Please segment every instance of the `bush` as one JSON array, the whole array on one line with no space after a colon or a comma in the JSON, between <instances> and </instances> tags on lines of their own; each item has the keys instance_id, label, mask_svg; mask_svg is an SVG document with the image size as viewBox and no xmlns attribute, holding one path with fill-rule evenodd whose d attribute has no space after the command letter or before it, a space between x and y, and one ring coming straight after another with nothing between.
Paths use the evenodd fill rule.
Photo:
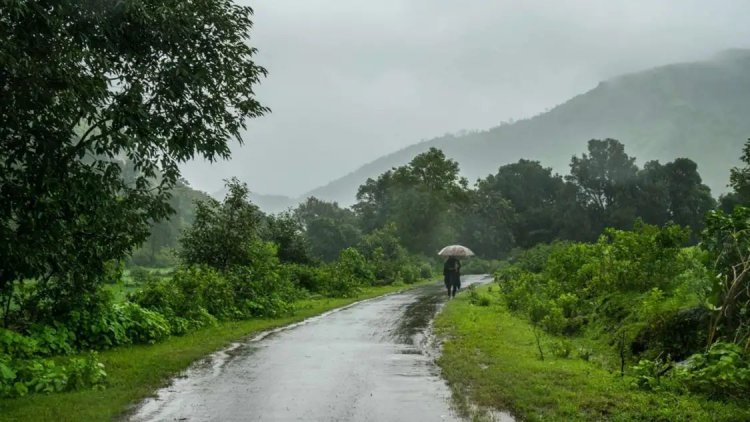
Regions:
<instances>
[{"instance_id":1,"label":"bush","mask_svg":"<svg viewBox=\"0 0 750 422\"><path fill-rule=\"evenodd\" d=\"M472 285L467 288L470 303L477 306L490 306L492 302L492 298L486 293L481 293L477 291L475 286Z\"/></svg>"},{"instance_id":2,"label":"bush","mask_svg":"<svg viewBox=\"0 0 750 422\"><path fill-rule=\"evenodd\" d=\"M291 281L296 288L312 293L325 293L327 279L321 266L314 266L298 264L284 264L282 268L282 277Z\"/></svg>"},{"instance_id":3,"label":"bush","mask_svg":"<svg viewBox=\"0 0 750 422\"><path fill-rule=\"evenodd\" d=\"M0 328L0 355L4 355L19 358L29 358L38 354L38 342L31 338L7 329Z\"/></svg>"},{"instance_id":4,"label":"bush","mask_svg":"<svg viewBox=\"0 0 750 422\"><path fill-rule=\"evenodd\" d=\"M101 310L95 309L90 311L86 310L72 312L69 318L68 326L72 331L76 333L74 347L79 350L102 350L131 343L121 320L115 312L111 304L109 309Z\"/></svg>"},{"instance_id":5,"label":"bush","mask_svg":"<svg viewBox=\"0 0 750 422\"><path fill-rule=\"evenodd\" d=\"M408 265L409 261L406 249L400 243L395 225L389 224L382 228L378 229L363 237L357 248L373 266L374 276L382 284L389 284L395 282L404 276L401 273L403 267Z\"/></svg>"},{"instance_id":6,"label":"bush","mask_svg":"<svg viewBox=\"0 0 750 422\"><path fill-rule=\"evenodd\" d=\"M70 391L102 384L106 378L106 374L95 353L91 353L85 358L71 358L66 365L59 365L48 359L39 359L15 360L6 355L0 354L0 397L14 397L23 396L29 393L46 393Z\"/></svg>"},{"instance_id":7,"label":"bush","mask_svg":"<svg viewBox=\"0 0 750 422\"><path fill-rule=\"evenodd\" d=\"M472 258L463 261L461 269L461 273L469 275L474 274L492 274L496 271L502 266L501 261L495 260L487 260L479 258Z\"/></svg>"},{"instance_id":8,"label":"bush","mask_svg":"<svg viewBox=\"0 0 750 422\"><path fill-rule=\"evenodd\" d=\"M696 306L704 297L709 280L699 255L692 250L682 250L681 245L687 240L687 230L670 224L663 228L637 223L633 231L607 229L596 244L568 243L542 245L522 253L516 253L513 258L514 265L501 267L494 273L510 310L523 313L533 322L551 334L575 335L586 329L590 321L596 321L596 329L613 344L619 340L614 338L615 333L625 334L633 352L640 354L647 351L652 356L693 352L704 336L698 327L705 321L685 314L685 309Z\"/></svg>"},{"instance_id":9,"label":"bush","mask_svg":"<svg viewBox=\"0 0 750 422\"><path fill-rule=\"evenodd\" d=\"M225 275L234 292L234 298L237 304L238 316L246 317L257 316L273 317L287 314L293 310L293 301L300 297L300 293L290 279L283 276L283 271L276 255L276 248L272 243L258 242L249 250L253 265L234 268Z\"/></svg>"},{"instance_id":10,"label":"bush","mask_svg":"<svg viewBox=\"0 0 750 422\"><path fill-rule=\"evenodd\" d=\"M432 279L434 275L432 266L425 262L423 262L419 264L419 277L422 279Z\"/></svg>"},{"instance_id":11,"label":"bush","mask_svg":"<svg viewBox=\"0 0 750 422\"><path fill-rule=\"evenodd\" d=\"M569 358L572 351L572 347L570 343L566 341L559 341L553 343L551 347L552 353L555 356L559 358Z\"/></svg>"},{"instance_id":12,"label":"bush","mask_svg":"<svg viewBox=\"0 0 750 422\"><path fill-rule=\"evenodd\" d=\"M60 323L56 322L51 326L47 325L36 325L31 328L28 335L36 342L36 355L41 356L68 355L75 352L73 345L75 341L75 334L65 326Z\"/></svg>"},{"instance_id":13,"label":"bush","mask_svg":"<svg viewBox=\"0 0 750 422\"><path fill-rule=\"evenodd\" d=\"M145 343L152 344L169 336L171 331L169 324L164 316L156 312L145 309L134 303L128 302L120 304L116 304L114 310L118 318L119 322L123 327L130 343L139 344Z\"/></svg>"},{"instance_id":14,"label":"bush","mask_svg":"<svg viewBox=\"0 0 750 422\"><path fill-rule=\"evenodd\" d=\"M671 368L672 364L671 362L666 362L658 358L654 360L641 359L638 364L632 367L631 370L634 380L633 385L638 388L644 390L661 390L663 386L662 383L662 379Z\"/></svg>"},{"instance_id":15,"label":"bush","mask_svg":"<svg viewBox=\"0 0 750 422\"><path fill-rule=\"evenodd\" d=\"M578 350L578 357L583 360L585 361L589 361L594 353L589 349L584 347L580 347Z\"/></svg>"},{"instance_id":16,"label":"bush","mask_svg":"<svg viewBox=\"0 0 750 422\"><path fill-rule=\"evenodd\" d=\"M353 280L358 285L372 284L375 278L372 266L359 251L353 248L345 248L340 254L336 265L338 271L344 273Z\"/></svg>"},{"instance_id":17,"label":"bush","mask_svg":"<svg viewBox=\"0 0 750 422\"><path fill-rule=\"evenodd\" d=\"M204 266L194 266L196 267L179 268L171 279L151 279L139 290L128 296L129 300L147 309L157 312L163 316L169 325L169 331L174 334L183 334L191 329L214 325L217 318L206 308L209 308L222 318L236 315L233 290L225 278L212 268Z\"/></svg>"},{"instance_id":18,"label":"bush","mask_svg":"<svg viewBox=\"0 0 750 422\"><path fill-rule=\"evenodd\" d=\"M676 368L674 375L676 379L693 391L705 394L714 398L720 398L733 397L739 399L746 398L750 392L750 357L743 351L741 347L733 343L717 342L705 353L696 354L690 357L685 365Z\"/></svg>"},{"instance_id":19,"label":"bush","mask_svg":"<svg viewBox=\"0 0 750 422\"><path fill-rule=\"evenodd\" d=\"M96 352L91 352L84 358L71 359L71 360L66 370L68 378L66 386L67 390L76 390L103 384L106 379L107 375L103 364L99 362Z\"/></svg>"},{"instance_id":20,"label":"bush","mask_svg":"<svg viewBox=\"0 0 750 422\"><path fill-rule=\"evenodd\" d=\"M419 274L419 269L416 265L412 264L407 264L403 266L399 272L398 279L403 282L407 284L412 284L416 282L420 279Z\"/></svg>"}]
</instances>

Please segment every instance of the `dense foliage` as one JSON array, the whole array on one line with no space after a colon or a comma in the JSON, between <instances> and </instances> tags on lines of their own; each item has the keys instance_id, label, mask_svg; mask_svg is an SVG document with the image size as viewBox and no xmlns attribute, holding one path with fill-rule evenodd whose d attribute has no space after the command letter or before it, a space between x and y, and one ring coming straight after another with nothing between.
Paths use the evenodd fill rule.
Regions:
<instances>
[{"instance_id":1,"label":"dense foliage","mask_svg":"<svg viewBox=\"0 0 750 422\"><path fill-rule=\"evenodd\" d=\"M635 384L641 388L698 392L714 398L731 397L740 399L750 392L750 356L748 352L746 315L748 303L734 276L716 277L713 263L723 261L733 269L738 261L731 253L739 248L721 246L717 248L716 239L725 241L730 225L747 221L746 208L737 208L734 222L730 217L715 215L710 218L702 248L683 248L689 233L678 226L668 225L661 228L638 223L632 231L607 229L597 243L560 243L534 248L515 258L514 262L496 272L506 306L553 337L588 338L608 348L604 361L617 362L620 370L636 377ZM552 352L556 354L567 347L566 356L571 352L565 341L553 343ZM733 241L748 241L748 232L731 231ZM717 258L715 253L718 249L725 251Z\"/></svg>"},{"instance_id":2,"label":"dense foliage","mask_svg":"<svg viewBox=\"0 0 750 422\"><path fill-rule=\"evenodd\" d=\"M671 222L692 228L691 242L695 243L704 223L704 214L716 206L709 190L702 182L695 163L688 159L680 158L665 164L650 160L641 170L635 164L635 158L626 154L623 144L614 139L594 140L588 142L588 153L572 157L570 174L564 177L557 175L537 162L526 160L500 167L497 172L477 181L474 188L469 188L466 181L460 177L457 163L445 157L440 150L433 149L417 156L407 165L390 170L375 180L371 179L361 186L354 207L361 229L366 234L392 223L402 243L410 253L433 254L447 243L469 244L482 258L495 259L506 257L516 248L528 248L538 244L555 240L594 241L606 227L630 229L637 218L651 224L661 225Z\"/></svg>"},{"instance_id":3,"label":"dense foliage","mask_svg":"<svg viewBox=\"0 0 750 422\"><path fill-rule=\"evenodd\" d=\"M198 2L131 1L115 2L4 2L0 16L0 90L4 95L0 107L0 239L0 294L8 304L17 285L30 278L38 281L38 287L65 298L55 298L58 310L67 312L88 307L87 298L96 293L108 261L121 259L148 237L151 224L170 215L169 192L179 179L179 164L198 155L211 160L229 155L228 139L238 137L247 119L264 114L267 110L254 99L253 88L266 71L252 62L255 51L248 43L252 10L225 0ZM5 305L5 326L11 325ZM128 178L127 165L135 171Z\"/></svg>"}]
</instances>

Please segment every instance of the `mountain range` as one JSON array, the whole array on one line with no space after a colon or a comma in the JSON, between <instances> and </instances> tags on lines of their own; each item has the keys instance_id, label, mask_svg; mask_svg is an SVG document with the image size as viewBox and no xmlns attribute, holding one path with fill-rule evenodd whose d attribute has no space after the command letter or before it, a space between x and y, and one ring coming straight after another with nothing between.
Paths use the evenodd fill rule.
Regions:
<instances>
[{"instance_id":1,"label":"mountain range","mask_svg":"<svg viewBox=\"0 0 750 422\"><path fill-rule=\"evenodd\" d=\"M388 169L407 163L416 155L433 147L441 148L447 156L458 161L463 174L471 180L494 173L499 166L514 162L521 158L537 160L561 174L567 174L571 157L585 152L588 139L615 138L625 144L627 153L637 158L640 165L649 160L670 161L679 157L687 157L697 162L700 174L715 196L727 191L729 169L738 164L742 147L750 135L750 49L727 50L705 61L673 64L621 76L599 83L596 87L534 117L500 125L491 129L444 136L418 143L379 158L342 177L309 192L298 199L275 196L255 195L254 199L266 211L273 212L290 207L310 196L347 205L354 203L358 187L370 177L376 177Z\"/></svg>"}]
</instances>

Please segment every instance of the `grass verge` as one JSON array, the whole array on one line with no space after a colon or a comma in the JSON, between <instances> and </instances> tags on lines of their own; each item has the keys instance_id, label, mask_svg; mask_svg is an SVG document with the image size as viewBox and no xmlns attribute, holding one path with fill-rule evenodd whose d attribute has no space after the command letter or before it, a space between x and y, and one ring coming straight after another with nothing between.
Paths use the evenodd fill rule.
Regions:
<instances>
[{"instance_id":1,"label":"grass verge","mask_svg":"<svg viewBox=\"0 0 750 422\"><path fill-rule=\"evenodd\" d=\"M100 353L99 357L108 374L107 388L100 390L90 390L44 395L40 394L11 399L0 399L0 421L105 421L115 419L130 407L163 386L169 379L185 369L194 361L226 346L233 341L261 331L286 325L362 300L429 283L424 282L408 286L382 286L365 288L356 298L324 298L303 300L297 303L297 312L292 316L276 319L257 319L222 323L215 327L199 330L180 337L171 337L164 341L153 345L142 345L118 348Z\"/></svg>"},{"instance_id":2,"label":"grass verge","mask_svg":"<svg viewBox=\"0 0 750 422\"><path fill-rule=\"evenodd\" d=\"M640 391L630 386L633 379L620 377L619 372L606 370L601 364L575 357L575 352L568 358L559 358L548 352L552 338L546 337L543 343L543 351L546 342L545 359L540 360L531 326L525 321L510 314L494 289L488 306L474 306L465 292L445 306L435 322L436 332L444 338L443 353L438 362L453 392L459 410L475 419L482 419L482 414L472 414L472 406L509 411L520 420L613 421L750 421L750 409L740 403L710 401L702 396ZM485 286L476 290L487 294L491 286Z\"/></svg>"}]
</instances>

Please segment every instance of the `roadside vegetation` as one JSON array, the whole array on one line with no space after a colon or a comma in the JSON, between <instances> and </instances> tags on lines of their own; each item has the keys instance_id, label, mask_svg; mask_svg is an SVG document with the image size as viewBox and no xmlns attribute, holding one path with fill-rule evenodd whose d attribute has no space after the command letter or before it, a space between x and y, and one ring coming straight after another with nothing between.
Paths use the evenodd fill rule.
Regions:
<instances>
[{"instance_id":1,"label":"roadside vegetation","mask_svg":"<svg viewBox=\"0 0 750 422\"><path fill-rule=\"evenodd\" d=\"M357 301L409 288L403 285L363 287L356 297L336 298L321 297L299 300L293 303L295 310L293 314L277 318L255 318L238 321L224 321L212 326L199 329L181 336L172 336L158 343L123 346L99 352L97 358L107 371L106 381L98 388L89 388L54 394L34 394L11 399L0 399L0 419L11 421L45 420L68 421L102 421L116 419L142 399L150 395L157 389L164 386L167 380L183 371L192 363L215 351L223 348L233 342L262 331L290 324Z\"/></svg>"},{"instance_id":2,"label":"roadside vegetation","mask_svg":"<svg viewBox=\"0 0 750 422\"><path fill-rule=\"evenodd\" d=\"M583 337L556 336L545 333L540 341L545 360L540 359L534 327L527 319L509 311L504 298L497 285L477 288L475 294L462 293L447 305L436 320L436 329L445 339L439 365L452 390L460 411L479 420L490 420L488 409L508 411L520 420L611 421L744 421L750 418L747 402L739 400L714 400L698 393L644 390L637 387L638 378L629 372L623 377L608 345Z\"/></svg>"},{"instance_id":3,"label":"roadside vegetation","mask_svg":"<svg viewBox=\"0 0 750 422\"><path fill-rule=\"evenodd\" d=\"M638 420L748 420L750 405L750 297L748 293L750 207L746 209L750 164L750 155L742 157L748 167L733 169L731 182L735 191L723 199L737 202L730 213L718 210L708 212L698 246L688 246L692 237L689 229L670 223L660 227L637 220L631 230L606 229L595 243L560 241L523 250L497 266L494 285L471 291L459 301L450 303L436 324L446 337L445 353L440 363L459 400L512 411L523 419Z\"/></svg>"}]
</instances>

